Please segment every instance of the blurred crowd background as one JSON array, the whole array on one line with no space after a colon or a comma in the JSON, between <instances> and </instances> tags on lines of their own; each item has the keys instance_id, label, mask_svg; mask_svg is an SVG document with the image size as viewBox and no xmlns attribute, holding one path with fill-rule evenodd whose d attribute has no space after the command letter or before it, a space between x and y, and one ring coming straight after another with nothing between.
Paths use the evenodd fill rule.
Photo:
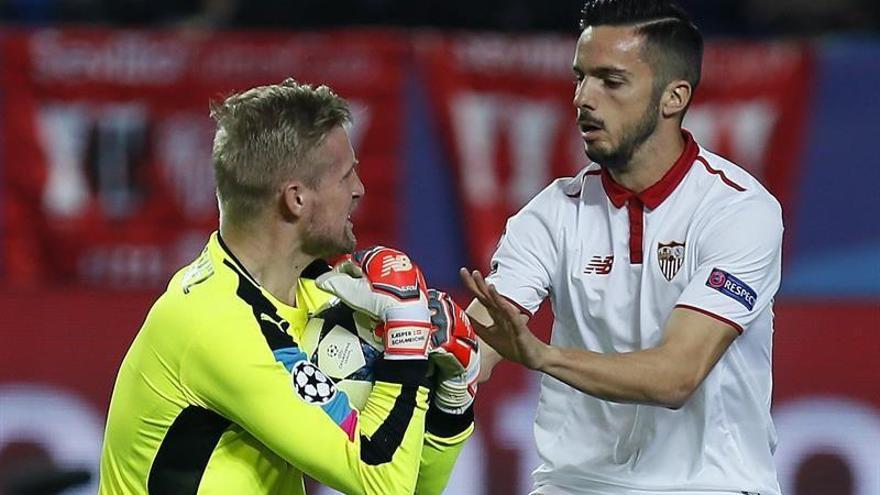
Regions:
<instances>
[{"instance_id":1,"label":"blurred crowd background","mask_svg":"<svg viewBox=\"0 0 880 495\"><path fill-rule=\"evenodd\" d=\"M572 20L583 3L579 0L555 0L543 2L532 0L482 0L475 9L475 2L467 0L337 0L333 1L315 0L247 0L5 0L1 16L5 21L33 25L68 23L100 24L118 26L195 26L217 28L256 28L311 29L355 25L542 32L570 32L577 28ZM876 30L880 23L880 4L872 0L721 0L713 1L683 0L682 4L707 34L747 36L812 35Z\"/></svg>"},{"instance_id":2,"label":"blurred crowd background","mask_svg":"<svg viewBox=\"0 0 880 495\"><path fill-rule=\"evenodd\" d=\"M237 90L290 78L330 85L351 101L356 118L352 133L368 194L354 219L361 246L381 243L402 247L422 265L431 284L454 292L462 305L469 302L455 275L459 265L483 269L507 218L554 177L572 174L585 163L571 108L571 64L581 0L0 0L0 494L94 493L103 425L116 369L150 305L172 272L193 258L217 224L209 157L213 126L207 115L208 101ZM880 222L877 218L880 161L874 147L880 134L880 10L878 0L683 0L708 40L703 81L685 124L704 146L736 161L758 177L783 203L786 227L783 284L776 305L774 415L781 438L776 460L786 495L877 495L880 491ZM477 432L465 451L446 493L471 495L527 493L529 471L537 464L531 437L538 377L504 364L477 399ZM533 328L546 339L552 315L547 307L534 319Z\"/></svg>"}]
</instances>

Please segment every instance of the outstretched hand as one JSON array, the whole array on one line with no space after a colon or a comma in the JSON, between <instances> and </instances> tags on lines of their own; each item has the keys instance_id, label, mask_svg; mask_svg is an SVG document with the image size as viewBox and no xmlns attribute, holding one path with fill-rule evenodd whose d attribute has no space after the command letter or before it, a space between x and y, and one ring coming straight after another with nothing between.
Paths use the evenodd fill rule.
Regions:
<instances>
[{"instance_id":1,"label":"outstretched hand","mask_svg":"<svg viewBox=\"0 0 880 495\"><path fill-rule=\"evenodd\" d=\"M499 294L493 285L487 283L478 271L469 272L464 268L460 268L460 275L463 282L468 289L486 309L495 323L490 326L474 325L476 332L481 339L506 359L519 363L531 369L539 369L543 366L549 346L534 336L527 326L528 317L522 314L516 306Z\"/></svg>"}]
</instances>

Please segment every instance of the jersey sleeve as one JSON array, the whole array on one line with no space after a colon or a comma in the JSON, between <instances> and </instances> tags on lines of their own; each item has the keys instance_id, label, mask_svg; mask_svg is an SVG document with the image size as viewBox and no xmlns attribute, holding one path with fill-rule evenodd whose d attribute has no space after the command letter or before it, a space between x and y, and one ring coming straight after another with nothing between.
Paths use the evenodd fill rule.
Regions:
<instances>
[{"instance_id":1,"label":"jersey sleeve","mask_svg":"<svg viewBox=\"0 0 880 495\"><path fill-rule=\"evenodd\" d=\"M269 324L261 325L263 336L251 321L241 317L240 326L225 321L222 329L205 329L185 353L186 363L182 370L182 382L191 401L217 413L242 427L259 441L298 469L324 484L345 493L360 494L383 494L412 493L415 487L423 440L428 391L422 385L428 363L419 361L378 361L374 370L376 382L366 405L361 413L351 408L345 394L333 386L332 381L313 365L287 334Z\"/></svg>"},{"instance_id":2,"label":"jersey sleeve","mask_svg":"<svg viewBox=\"0 0 880 495\"><path fill-rule=\"evenodd\" d=\"M420 495L430 495L441 494L448 481L461 450L474 431L474 422L473 405L460 415L456 415L445 413L432 405L429 409L426 422L426 430L415 494Z\"/></svg>"},{"instance_id":3,"label":"jersey sleeve","mask_svg":"<svg viewBox=\"0 0 880 495\"><path fill-rule=\"evenodd\" d=\"M542 301L548 296L552 273L557 260L557 242L553 233L558 230L558 226L552 225L552 217L546 209L549 205L546 191L537 196L519 212L508 220L496 250L491 260L488 282L494 284L499 293L527 311L531 315L538 309Z\"/></svg>"},{"instance_id":4,"label":"jersey sleeve","mask_svg":"<svg viewBox=\"0 0 880 495\"><path fill-rule=\"evenodd\" d=\"M769 198L754 197L727 206L723 214L711 220L698 238L697 254L697 266L691 281L679 297L676 306L698 311L730 324L740 333L771 304L781 280L781 252L783 228L781 210L777 202Z\"/></svg>"}]
</instances>

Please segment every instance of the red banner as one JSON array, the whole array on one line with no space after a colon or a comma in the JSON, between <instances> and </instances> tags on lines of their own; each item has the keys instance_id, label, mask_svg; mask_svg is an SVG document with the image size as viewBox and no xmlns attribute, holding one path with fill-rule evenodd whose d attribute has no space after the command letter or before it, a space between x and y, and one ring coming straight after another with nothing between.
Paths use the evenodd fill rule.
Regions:
<instances>
[{"instance_id":1,"label":"red banner","mask_svg":"<svg viewBox=\"0 0 880 495\"><path fill-rule=\"evenodd\" d=\"M351 102L355 117L352 136L368 191L356 217L360 243L394 243L397 237L395 218L401 150L403 59L409 52L406 44L394 34L379 32L301 34L141 32L98 30L45 30L8 33L2 40L3 69L0 84L4 99L2 157L5 170L4 215L6 229L4 254L8 282L21 285L42 282L85 282L103 286L160 286L173 270L189 261L217 222L210 156L214 125L208 116L208 103L234 91L293 77L303 82L326 83Z\"/></svg>"},{"instance_id":2,"label":"red banner","mask_svg":"<svg viewBox=\"0 0 880 495\"><path fill-rule=\"evenodd\" d=\"M451 37L424 37L417 43L436 113L440 116L448 149L457 168L471 257L478 266L487 266L506 219L555 177L571 175L587 163L572 107L573 79L571 69L576 39L565 37L514 37L482 34ZM703 145L744 166L764 182L787 206L792 175L802 138L803 119L813 71L812 52L806 44L715 42L708 44L704 64L704 76L685 124Z\"/></svg>"}]
</instances>

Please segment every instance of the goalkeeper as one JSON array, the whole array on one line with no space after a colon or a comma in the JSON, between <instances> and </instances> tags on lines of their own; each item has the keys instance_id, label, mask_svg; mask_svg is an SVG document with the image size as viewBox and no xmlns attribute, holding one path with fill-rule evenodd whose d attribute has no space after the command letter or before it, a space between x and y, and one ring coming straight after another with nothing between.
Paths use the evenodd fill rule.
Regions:
<instances>
[{"instance_id":1,"label":"goalkeeper","mask_svg":"<svg viewBox=\"0 0 880 495\"><path fill-rule=\"evenodd\" d=\"M314 88L288 80L278 85L259 87L233 95L211 109L218 126L214 142L213 157L221 224L197 259L177 273L150 311L120 367L109 410L100 469L100 494L304 494L303 473L346 494L387 494L437 491L442 487L460 445L470 432L471 388L459 386L468 378L448 376L443 410L429 405L427 381L428 353L451 354L452 346L431 342L431 319L424 279L415 265L398 265L392 280L384 280L398 297L374 290L366 278L374 272L351 273L335 270L325 274L323 281L347 300L355 299L383 322L377 332L384 338L385 355L374 367L375 384L363 413L351 409L344 394L305 358L294 337L304 328L308 315L330 296L314 284L322 258L352 251L355 245L350 215L364 192L345 125L351 119L347 103L324 86ZM442 434L425 436L426 416L431 415ZM402 253L384 253L403 261Z\"/></svg>"}]
</instances>

